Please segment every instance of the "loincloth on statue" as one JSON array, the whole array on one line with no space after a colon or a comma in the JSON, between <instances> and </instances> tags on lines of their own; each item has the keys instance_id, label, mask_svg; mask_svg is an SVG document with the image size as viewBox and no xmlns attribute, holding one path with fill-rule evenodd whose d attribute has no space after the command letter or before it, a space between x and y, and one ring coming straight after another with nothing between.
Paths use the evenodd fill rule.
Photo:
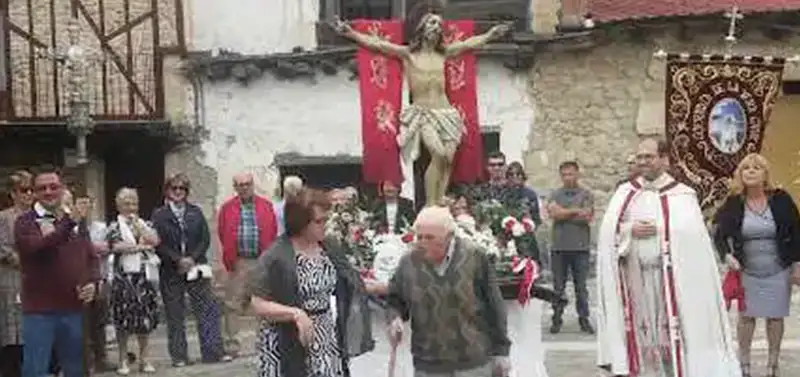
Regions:
<instances>
[{"instance_id":1,"label":"loincloth on statue","mask_svg":"<svg viewBox=\"0 0 800 377\"><path fill-rule=\"evenodd\" d=\"M458 147L465 129L464 123L458 110L452 107L434 109L411 105L403 109L400 118L401 128L397 139L402 152L403 158L407 161L415 161L420 155L420 144L424 144L430 153L440 156L445 156L448 160L452 160Z\"/></svg>"}]
</instances>

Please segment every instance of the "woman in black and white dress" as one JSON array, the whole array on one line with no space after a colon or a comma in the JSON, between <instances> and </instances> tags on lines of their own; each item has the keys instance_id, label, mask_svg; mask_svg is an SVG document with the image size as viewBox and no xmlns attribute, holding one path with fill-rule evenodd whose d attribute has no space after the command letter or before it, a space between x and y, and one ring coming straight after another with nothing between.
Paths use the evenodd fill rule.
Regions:
<instances>
[{"instance_id":1,"label":"woman in black and white dress","mask_svg":"<svg viewBox=\"0 0 800 377\"><path fill-rule=\"evenodd\" d=\"M286 235L278 239L271 249L264 253L248 278L247 289L253 311L262 318L257 343L258 377L338 377L349 376L349 358L370 351L374 345L371 335L371 324L365 293L377 288L371 284L365 284L341 252L336 242L323 242L325 235L324 229L330 204L324 193L303 189L298 195L286 202L284 212Z\"/></svg>"},{"instance_id":2,"label":"woman in black and white dress","mask_svg":"<svg viewBox=\"0 0 800 377\"><path fill-rule=\"evenodd\" d=\"M116 203L118 213L117 220L111 223L108 229L107 237L112 255L113 278L111 287L111 312L119 347L119 362L118 375L128 375L131 371L127 360L128 340L129 335L136 335L139 347L139 372L154 373L155 369L147 360L149 334L155 329L158 323L158 315L157 292L153 283L158 262L152 249L160 242L154 229L138 216L138 195L135 189L123 188L117 192Z\"/></svg>"}]
</instances>

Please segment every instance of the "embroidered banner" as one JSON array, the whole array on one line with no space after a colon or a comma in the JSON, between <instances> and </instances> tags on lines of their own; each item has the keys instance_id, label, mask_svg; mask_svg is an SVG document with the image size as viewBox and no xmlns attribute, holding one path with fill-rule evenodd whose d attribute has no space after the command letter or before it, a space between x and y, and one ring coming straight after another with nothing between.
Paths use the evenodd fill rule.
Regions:
<instances>
[{"instance_id":1,"label":"embroidered banner","mask_svg":"<svg viewBox=\"0 0 800 377\"><path fill-rule=\"evenodd\" d=\"M367 183L377 184L384 181L390 181L399 186L403 180L401 171L399 146L396 139L399 126L399 118L402 101L402 62L361 47L357 53L357 59L359 78L362 127L362 170L363 180ZM356 20L350 23L354 30L382 38L391 42L399 44L403 44L403 25L401 21Z\"/></svg>"},{"instance_id":2,"label":"embroidered banner","mask_svg":"<svg viewBox=\"0 0 800 377\"><path fill-rule=\"evenodd\" d=\"M738 164L745 155L760 151L765 128L773 105L781 90L781 81L785 60L776 58L670 55L667 60L666 81L666 133L673 173L680 180L694 187L704 211L712 210L728 194L729 180Z\"/></svg>"},{"instance_id":3,"label":"embroidered banner","mask_svg":"<svg viewBox=\"0 0 800 377\"><path fill-rule=\"evenodd\" d=\"M474 53L469 52L447 60L445 68L446 80L446 92L450 102L460 113L464 121L465 131L458 149L455 155L451 179L451 183L473 183L483 179L483 148L478 115L477 98L477 80L476 57ZM451 20L444 23L446 43L467 39L474 35L475 25L473 20Z\"/></svg>"}]
</instances>

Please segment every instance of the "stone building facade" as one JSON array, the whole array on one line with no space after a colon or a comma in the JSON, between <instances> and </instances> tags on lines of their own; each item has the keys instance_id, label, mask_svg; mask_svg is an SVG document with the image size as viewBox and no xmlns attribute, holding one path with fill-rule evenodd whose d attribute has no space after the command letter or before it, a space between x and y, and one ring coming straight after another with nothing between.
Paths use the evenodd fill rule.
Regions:
<instances>
[{"instance_id":1,"label":"stone building facade","mask_svg":"<svg viewBox=\"0 0 800 377\"><path fill-rule=\"evenodd\" d=\"M358 79L350 70L341 67L334 73L317 72L309 76L287 78L275 69L268 69L245 80L237 80L237 72L229 72L221 78L214 73L222 65L229 69L232 61L262 65L266 61L281 60L281 53L290 59L292 49L316 53L318 38L308 38L327 26L319 24L318 15L309 16L315 7L303 7L314 1L266 3L253 1L239 1L238 7L196 0L186 21L191 25L190 50L211 52L206 58L208 74L191 73L201 84L199 123L207 130L207 138L198 146L181 153L181 161L202 188L200 200L209 213L234 192L230 181L237 172L248 171L255 175L259 191L266 196L274 195L279 184L280 165L287 160L312 161L358 164L362 153ZM488 56L479 58L478 99L481 125L484 131L499 134L500 149L506 152L511 160L523 161L528 147L533 114L527 69L506 69L506 60ZM350 60L352 53L339 54ZM248 11L243 15L241 9L246 6Z\"/></svg>"},{"instance_id":2,"label":"stone building facade","mask_svg":"<svg viewBox=\"0 0 800 377\"><path fill-rule=\"evenodd\" d=\"M582 166L585 184L595 190L600 207L612 193L616 182L626 174L626 160L641 136L663 136L664 126L665 61L654 57L654 52L660 49L672 52L709 53L725 53L720 33L706 33L692 36L692 42L682 41L669 31L660 36L646 41L620 41L578 52L539 54L530 76L535 106L535 118L531 132L531 144L526 156L526 167L530 172L533 187L550 187L558 183L557 166L563 160L577 160ZM759 33L752 32L746 35L735 48L737 54L791 57L800 52L799 38L778 41L772 40ZM786 103L794 103L798 98L793 95L787 95L779 101L773 114L775 118L781 118ZM794 67L788 66L784 76L786 80L797 79ZM765 149L771 148L771 143L780 142L769 135L770 124L765 142ZM791 172L787 171L782 179L789 186ZM793 137L800 135L797 129Z\"/></svg>"},{"instance_id":3,"label":"stone building facade","mask_svg":"<svg viewBox=\"0 0 800 377\"><path fill-rule=\"evenodd\" d=\"M672 7L666 2L630 1L623 4L610 0L532 0L534 15L532 28L537 35L557 34L566 22L574 22L581 15L591 15L593 27L591 41L580 48L560 48L556 46L537 53L529 73L535 114L525 160L531 186L545 189L559 184L557 165L564 160L576 160L582 165L583 183L595 193L598 219L618 180L626 175L626 159L642 136L665 136L665 61L653 56L659 50L675 53L726 54L724 39L730 20L723 14L732 10L726 1L712 1L685 7ZM798 23L796 12L800 4L747 1L739 1L739 7L745 12L735 29L738 40L732 52L738 55L792 57L800 55L800 39L790 26ZM800 134L794 120L800 115L800 94L796 89L800 74L797 64L787 64L784 73L784 95L776 101L761 150L773 163L773 179L792 193L796 199L800 196L800 149L792 143Z\"/></svg>"},{"instance_id":4,"label":"stone building facade","mask_svg":"<svg viewBox=\"0 0 800 377\"><path fill-rule=\"evenodd\" d=\"M664 61L653 58L654 51L705 53L724 53L723 35L727 24L721 13L727 5L716 5L690 17L660 17L665 16L686 16L682 10L661 10L662 14L637 14L637 9L615 7L612 1L531 0L528 4L530 24L527 37L537 42L535 54L524 57L530 68L510 71L492 57L481 57L478 86L481 123L488 128L501 130L500 148L513 160L523 159L532 186L543 193L558 185L557 165L564 160L577 160L583 167L585 184L596 192L598 209L602 210L616 183L624 174L626 158L642 135L662 135L664 127ZM253 171L264 194L274 194L279 175L275 156L284 153L323 158L344 157L356 162L360 155L360 126L357 82L345 71L289 80L268 71L238 83L230 74L219 80L211 69L206 77L197 78L200 85L198 122L208 131L208 138L199 145L183 152L172 166L189 170L201 186L199 200L210 210L232 193L230 178L237 171ZM308 28L320 30L311 13L320 9L297 7L294 2L279 9L257 1L241 0L236 8L212 2L196 0L187 14L190 50L220 51L244 62L299 46L306 51L318 49L317 39L309 38ZM800 53L797 37L785 33L777 36L764 26L771 19L746 15L739 30L740 39L734 50L735 54L790 56ZM798 159L791 146L782 144L793 131L785 125L772 125L767 135L764 152L783 162L774 168L784 183L791 186L798 168L783 159ZM778 101L772 119L791 119L798 97L789 93ZM797 68L789 65L784 76L787 81L798 80ZM592 24L587 24L585 14L595 14ZM765 9L776 13L783 9Z\"/></svg>"}]
</instances>

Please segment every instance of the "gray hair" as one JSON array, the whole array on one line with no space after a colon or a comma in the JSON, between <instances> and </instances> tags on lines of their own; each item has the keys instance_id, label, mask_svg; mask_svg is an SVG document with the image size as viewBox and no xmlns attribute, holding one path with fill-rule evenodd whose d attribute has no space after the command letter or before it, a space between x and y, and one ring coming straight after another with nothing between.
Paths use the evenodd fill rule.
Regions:
<instances>
[{"instance_id":1,"label":"gray hair","mask_svg":"<svg viewBox=\"0 0 800 377\"><path fill-rule=\"evenodd\" d=\"M414 225L415 232L421 225L428 225L443 226L449 235L455 232L458 226L450 211L447 207L437 206L430 206L422 209L417 216Z\"/></svg>"},{"instance_id":2,"label":"gray hair","mask_svg":"<svg viewBox=\"0 0 800 377\"><path fill-rule=\"evenodd\" d=\"M118 208L123 201L127 199L138 200L138 193L136 189L128 187L121 187L117 192L115 198L115 202Z\"/></svg>"},{"instance_id":3,"label":"gray hair","mask_svg":"<svg viewBox=\"0 0 800 377\"><path fill-rule=\"evenodd\" d=\"M291 175L292 176L287 176L284 180L282 185L283 189L284 196L292 196L296 195L300 192L303 187L303 182L301 178L297 176Z\"/></svg>"}]
</instances>

